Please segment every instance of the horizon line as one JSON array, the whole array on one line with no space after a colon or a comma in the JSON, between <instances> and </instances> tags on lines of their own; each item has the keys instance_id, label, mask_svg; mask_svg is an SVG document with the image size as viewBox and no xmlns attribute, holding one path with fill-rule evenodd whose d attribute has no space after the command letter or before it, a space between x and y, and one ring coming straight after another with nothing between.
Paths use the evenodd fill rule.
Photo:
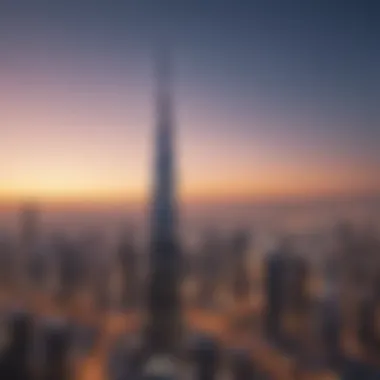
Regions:
<instances>
[{"instance_id":1,"label":"horizon line","mask_svg":"<svg viewBox=\"0 0 380 380\"><path fill-rule=\"evenodd\" d=\"M329 201L340 201L369 200L380 199L380 191L375 192L350 193L346 192L334 192L315 194L299 193L301 194L280 194L241 196L215 196L207 195L180 197L178 199L179 203L185 205L226 205L269 204L278 204ZM77 207L81 208L123 206L136 206L140 207L149 204L149 197L75 197L15 197L13 198L0 196L0 211L16 208L26 204L34 204L42 206L58 208L63 207Z\"/></svg>"}]
</instances>

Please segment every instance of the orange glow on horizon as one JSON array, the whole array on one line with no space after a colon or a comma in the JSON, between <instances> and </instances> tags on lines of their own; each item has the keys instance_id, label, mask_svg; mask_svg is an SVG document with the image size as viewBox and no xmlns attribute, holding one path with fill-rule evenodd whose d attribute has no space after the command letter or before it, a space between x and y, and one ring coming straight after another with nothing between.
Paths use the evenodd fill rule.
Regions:
<instances>
[{"instance_id":1,"label":"orange glow on horizon","mask_svg":"<svg viewBox=\"0 0 380 380\"><path fill-rule=\"evenodd\" d=\"M380 195L380 192L357 191L355 192L342 192L339 188L321 189L318 192L310 188L303 191L296 188L260 188L256 189L248 187L229 188L225 187L221 189L211 188L188 189L179 193L179 197L180 201L186 204L241 203L281 201L280 202L309 200L334 197L338 199L347 197L366 196ZM80 207L105 206L120 205L124 204L129 205L141 205L146 204L149 200L149 194L147 191L141 192L132 192L127 189L122 189L125 191L101 191L94 189L89 192L58 191L53 193L45 192L35 193L28 193L27 191L10 193L0 191L0 209L13 208L18 206L23 203L30 202L45 205L51 205L55 207L64 207L71 206Z\"/></svg>"},{"instance_id":2,"label":"orange glow on horizon","mask_svg":"<svg viewBox=\"0 0 380 380\"><path fill-rule=\"evenodd\" d=\"M253 200L264 200L298 198L309 198L340 194L349 195L376 193L380 188L364 186L364 181L359 181L353 186L351 177L343 174L337 175L334 170L318 170L314 168L313 175L306 175L307 167L289 168L280 164L267 167L259 165L254 167L247 163L243 166L238 163L233 167L225 166L226 171L213 169L210 161L201 167L193 164L179 168L179 198L187 203L224 202L243 202ZM29 172L25 171L25 177L20 170L17 177L9 177L7 181L3 181L0 191L0 204L18 204L31 199L39 203L66 204L70 203L83 204L100 204L145 203L150 196L151 182L149 170L145 170L142 165L130 166L123 169L123 164L115 172L111 172L112 165L101 167L95 165L87 170L85 166L63 165L63 162L55 168L54 159L39 171L37 165Z\"/></svg>"},{"instance_id":3,"label":"orange glow on horizon","mask_svg":"<svg viewBox=\"0 0 380 380\"><path fill-rule=\"evenodd\" d=\"M0 124L4 130L0 157L3 167L0 173L0 204L18 204L30 199L43 203L66 204L95 204L145 203L149 198L153 159L155 117L150 79L143 74L141 84L132 89L124 82L105 81L103 86L90 87L78 77L60 78L48 72L20 71L16 68L0 69L0 76L6 87L0 91L3 100ZM179 197L186 203L228 202L317 197L333 194L356 194L380 192L377 160L367 152L361 157L340 141L325 143L323 139L315 139L290 127L292 120L283 119L280 110L273 109L273 117L261 119L230 108L223 109L224 103L201 103L198 94L189 92L178 96L178 116L175 120L179 184ZM26 86L18 79L25 74L26 81L36 85Z\"/></svg>"}]
</instances>

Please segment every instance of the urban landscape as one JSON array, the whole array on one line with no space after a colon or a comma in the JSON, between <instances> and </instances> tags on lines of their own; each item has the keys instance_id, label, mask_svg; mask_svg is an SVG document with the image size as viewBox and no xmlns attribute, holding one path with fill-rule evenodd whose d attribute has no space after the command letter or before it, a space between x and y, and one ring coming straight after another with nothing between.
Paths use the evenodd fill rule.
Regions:
<instances>
[{"instance_id":1,"label":"urban landscape","mask_svg":"<svg viewBox=\"0 0 380 380\"><path fill-rule=\"evenodd\" d=\"M143 152L121 177L113 178L111 170L97 161L85 168L87 172L102 173L98 187L109 178L132 187L134 168L152 152L152 162L146 166L145 201L135 214L128 202L108 202L97 214L87 196L74 206L43 196L44 175L33 177L35 186L13 185L1 192L0 217L0 380L125 380L129 379L270 380L380 380L380 239L379 230L380 202L376 194L361 196L359 202L353 195L310 200L295 193L288 200L242 201L230 209L226 202L218 206L203 205L197 210L183 200L181 188L189 173L180 164L190 133L179 145L181 130L181 107L177 107L177 53L176 44L164 33L149 52L149 72L153 72L149 94L153 125L146 126L153 138L140 144L128 140L139 129L135 126L110 142L96 128L84 131L82 143L92 141L82 153L81 143L64 146L70 173L75 173L77 162L69 156L85 157L94 144L97 157L103 155L95 143L111 144L110 153L119 146L133 158L135 146ZM220 153L222 177L240 172L239 165L231 167L234 136L231 129L225 141L216 139L225 132L222 127L206 144L208 130L200 128L200 139L190 157L198 163L193 173L212 177L217 168L207 171L213 143L228 147ZM364 178L364 169L350 170L348 178L354 183ZM119 133L119 118L110 123L104 130L111 135ZM51 161L61 162L50 148L51 155L41 154L43 168ZM70 188L64 178L57 186L66 196ZM54 167L47 177L61 179L60 170ZM246 160L243 137L235 155L241 150L243 164ZM64 132L56 141L69 132L71 119L67 116ZM32 128L30 144L38 144L38 135ZM253 138L248 150L262 151ZM89 99L91 113L96 113L96 101ZM12 145L8 156L22 154ZM75 179L85 185L86 171ZM15 176L4 178L4 190ZM211 185L211 199L220 197ZM227 180L222 187L232 186L235 179ZM115 161L122 166L127 164L116 155ZM31 166L22 175L26 179L32 171ZM208 151L202 158L201 141ZM117 11L110 19L110 26L117 18ZM43 130L42 135L44 140L50 129ZM364 164L372 168L376 160ZM55 217L49 207L56 207ZM143 107L142 115L151 112ZM10 158L10 167L17 167ZM249 179L242 178L249 188ZM282 137L281 145L289 143ZM91 98L91 88L85 96Z\"/></svg>"}]
</instances>

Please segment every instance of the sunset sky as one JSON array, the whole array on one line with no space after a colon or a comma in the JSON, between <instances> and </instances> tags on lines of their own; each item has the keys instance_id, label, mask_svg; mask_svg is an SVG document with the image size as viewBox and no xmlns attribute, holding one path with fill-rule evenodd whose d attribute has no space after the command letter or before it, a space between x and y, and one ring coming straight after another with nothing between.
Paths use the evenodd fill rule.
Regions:
<instances>
[{"instance_id":1,"label":"sunset sky","mask_svg":"<svg viewBox=\"0 0 380 380\"><path fill-rule=\"evenodd\" d=\"M53 200L70 199L143 199L149 190L154 130L154 96L153 63L155 42L165 39L171 43L174 66L175 119L181 193L186 198L246 199L255 197L335 194L380 193L380 117L379 104L380 94L379 7L375 1L326 0L280 1L153 1L52 1L43 6L38 1L1 1L0 15L0 202L31 197Z\"/></svg>"}]
</instances>

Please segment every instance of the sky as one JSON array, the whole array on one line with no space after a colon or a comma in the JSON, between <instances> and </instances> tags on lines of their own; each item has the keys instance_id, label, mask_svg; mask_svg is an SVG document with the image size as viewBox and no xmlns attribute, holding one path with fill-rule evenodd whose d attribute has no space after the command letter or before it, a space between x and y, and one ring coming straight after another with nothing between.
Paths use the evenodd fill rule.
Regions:
<instances>
[{"instance_id":1,"label":"sky","mask_svg":"<svg viewBox=\"0 0 380 380\"><path fill-rule=\"evenodd\" d=\"M378 103L380 97L379 6L375 0L306 0L218 1L210 0L61 1L3 0L0 6L0 203L32 197L55 201L66 199L98 200L145 199L151 186L155 118L154 91L154 60L157 46L164 41L170 46L173 63L173 105L177 142L179 184L181 196L186 199L246 199L255 198L380 193L380 152L380 114Z\"/></svg>"}]
</instances>

